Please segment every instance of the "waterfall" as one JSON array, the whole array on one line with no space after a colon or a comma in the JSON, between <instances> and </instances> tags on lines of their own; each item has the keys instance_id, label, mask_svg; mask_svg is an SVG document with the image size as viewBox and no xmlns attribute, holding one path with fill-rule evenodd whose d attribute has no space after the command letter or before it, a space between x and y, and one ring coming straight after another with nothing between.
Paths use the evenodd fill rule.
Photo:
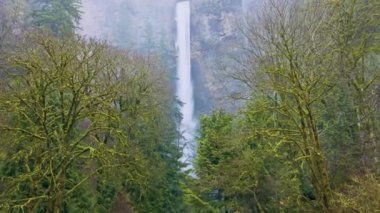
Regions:
<instances>
[{"instance_id":1,"label":"waterfall","mask_svg":"<svg viewBox=\"0 0 380 213\"><path fill-rule=\"evenodd\" d=\"M190 1L182 1L177 3L176 8L177 34L177 40L176 44L178 57L177 60L177 95L179 99L183 104L180 110L183 116L183 118L180 126L180 130L182 133L184 138L181 140L181 144L183 147L183 156L181 162L188 163L191 168L191 162L193 158L194 152L194 136L195 132L196 124L194 117L194 111L193 88L191 77L191 68L190 35Z\"/></svg>"}]
</instances>

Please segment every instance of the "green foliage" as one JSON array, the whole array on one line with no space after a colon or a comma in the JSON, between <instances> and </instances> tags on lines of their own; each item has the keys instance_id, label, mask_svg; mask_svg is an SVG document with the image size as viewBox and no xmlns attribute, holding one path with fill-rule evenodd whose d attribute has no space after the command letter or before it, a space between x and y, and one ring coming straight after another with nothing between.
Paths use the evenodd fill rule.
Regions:
<instances>
[{"instance_id":1,"label":"green foliage","mask_svg":"<svg viewBox=\"0 0 380 213\"><path fill-rule=\"evenodd\" d=\"M186 184L188 185L183 184L182 187L184 194L184 201L186 205L186 212L193 212L202 213L217 212L217 210L209 203L205 201L201 198L193 191L188 187L189 183Z\"/></svg>"},{"instance_id":2,"label":"green foliage","mask_svg":"<svg viewBox=\"0 0 380 213\"><path fill-rule=\"evenodd\" d=\"M114 50L105 44L91 40L87 41L79 37L57 38L45 33L32 33L8 58L9 63L1 100L1 149L1 184L2 192L0 198L1 204L14 210L27 211L62 211L66 212L105 211L118 207L153 212L176 212L182 208L182 190L180 186L180 153L174 142L177 136L175 116L171 110L173 101L167 88L166 75L154 61L140 56Z\"/></svg>"},{"instance_id":3,"label":"green foliage","mask_svg":"<svg viewBox=\"0 0 380 213\"><path fill-rule=\"evenodd\" d=\"M228 115L221 111L217 111L209 117L201 117L200 122L200 135L198 140L199 142L198 155L196 161L197 175L202 178L206 178L205 182L208 182L207 177L209 175L214 175L214 168L222 164L224 159L228 158L229 152L226 150L229 137L230 137L231 133L232 116ZM214 185L213 184L209 182L210 185Z\"/></svg>"},{"instance_id":4,"label":"green foliage","mask_svg":"<svg viewBox=\"0 0 380 213\"><path fill-rule=\"evenodd\" d=\"M247 46L237 63L241 70L234 70L232 76L249 87L250 96L241 110L233 114L216 109L210 116L201 116L194 178L181 171L180 151L176 144L179 137L177 127L181 118L175 98L171 94L169 74L162 65L174 61L163 27L161 37L155 38L153 25L147 24L144 33L145 39L140 48L148 57L113 48L102 42L86 40L74 34L80 18L80 2L76 0L38 0L26 1L0 1L0 211L9 212L232 212L372 212L379 209L379 132L380 116L378 103L379 95L379 22L380 1L374 0L363 1L349 0L323 1L270 1L244 31ZM134 21L129 3L123 3L118 10L113 31L117 34L113 42L125 47L133 40L127 26ZM51 31L53 35L34 31L23 36L24 24L30 20L35 27ZM209 6L199 10L219 9L221 3L209 2ZM157 49L164 64L152 55ZM28 19L29 9L32 16Z\"/></svg>"},{"instance_id":5,"label":"green foliage","mask_svg":"<svg viewBox=\"0 0 380 213\"><path fill-rule=\"evenodd\" d=\"M257 18L249 22L245 32L249 50L238 60L241 70L230 73L235 80L240 80L250 88L250 100L245 103L245 107L235 115L226 115L218 110L208 117L201 118L199 145L195 169L199 179L195 179L196 184L191 188L203 199L211 203L213 207L221 211L236 212L331 212L354 211L365 212L377 209L374 199L363 191L371 191L377 198L378 191L367 187L378 188L378 162L379 136L378 125L379 121L377 101L378 97L378 72L379 24L375 20L380 8L379 1L365 1L343 0L334 2L306 1L302 4L296 1L269 1Z\"/></svg>"},{"instance_id":6,"label":"green foliage","mask_svg":"<svg viewBox=\"0 0 380 213\"><path fill-rule=\"evenodd\" d=\"M344 186L344 191L338 194L337 205L338 206L348 212L352 211L357 212L369 212L380 209L380 205L378 201L380 198L380 182L379 177L372 174L368 174L361 177L353 177L350 183Z\"/></svg>"},{"instance_id":7,"label":"green foliage","mask_svg":"<svg viewBox=\"0 0 380 213\"><path fill-rule=\"evenodd\" d=\"M81 13L80 10L80 0L31 0L30 3L32 10L32 24L36 26L49 29L57 35L65 36L72 35L77 27L79 23Z\"/></svg>"},{"instance_id":8,"label":"green foliage","mask_svg":"<svg viewBox=\"0 0 380 213\"><path fill-rule=\"evenodd\" d=\"M298 178L301 174L296 162L291 157L294 153L288 143L283 146L284 141L278 142L279 134L275 127L279 120L268 110L267 102L262 102L258 98L255 103L249 104L247 109L239 116L234 119L232 115L217 111L209 117L201 118L201 124L198 154L196 161L196 171L199 179L194 181L198 184L193 187L201 196L219 210L226 209L243 212L258 211L279 211L299 209L308 209L307 204L303 203L302 184Z\"/></svg>"}]
</instances>

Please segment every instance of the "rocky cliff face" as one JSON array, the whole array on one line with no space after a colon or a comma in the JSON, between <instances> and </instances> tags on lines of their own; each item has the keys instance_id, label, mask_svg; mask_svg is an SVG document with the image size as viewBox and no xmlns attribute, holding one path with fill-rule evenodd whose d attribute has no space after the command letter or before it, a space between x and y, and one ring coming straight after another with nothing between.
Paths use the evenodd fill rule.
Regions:
<instances>
[{"instance_id":1,"label":"rocky cliff face","mask_svg":"<svg viewBox=\"0 0 380 213\"><path fill-rule=\"evenodd\" d=\"M226 84L227 80L223 74L225 68L232 60L239 50L242 39L240 34L239 23L243 15L243 0L194 0L192 3L192 60L194 81L195 87L195 103L197 113L208 113L212 108L216 107L231 108L225 105L225 99L227 91Z\"/></svg>"}]
</instances>

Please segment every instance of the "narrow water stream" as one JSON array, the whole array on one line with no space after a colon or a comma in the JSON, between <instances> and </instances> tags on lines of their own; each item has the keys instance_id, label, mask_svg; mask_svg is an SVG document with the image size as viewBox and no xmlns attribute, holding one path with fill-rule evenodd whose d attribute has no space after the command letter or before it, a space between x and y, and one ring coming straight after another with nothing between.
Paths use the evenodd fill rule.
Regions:
<instances>
[{"instance_id":1,"label":"narrow water stream","mask_svg":"<svg viewBox=\"0 0 380 213\"><path fill-rule=\"evenodd\" d=\"M193 159L195 143L194 145L194 137L196 125L196 122L194 118L194 107L193 86L191 78L191 61L190 38L190 1L182 1L177 3L176 8L177 34L177 42L176 42L178 58L177 65L177 95L179 99L183 104L181 108L181 112L183 116L183 119L181 123L180 129L184 137L181 141L181 145L184 147L183 152L182 162L189 163L191 168L191 160Z\"/></svg>"}]
</instances>

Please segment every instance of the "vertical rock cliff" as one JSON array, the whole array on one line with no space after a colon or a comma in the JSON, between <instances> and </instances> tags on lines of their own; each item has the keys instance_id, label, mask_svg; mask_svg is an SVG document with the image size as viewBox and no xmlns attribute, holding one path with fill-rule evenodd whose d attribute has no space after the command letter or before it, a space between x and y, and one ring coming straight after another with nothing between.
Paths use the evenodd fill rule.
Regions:
<instances>
[{"instance_id":1,"label":"vertical rock cliff","mask_svg":"<svg viewBox=\"0 0 380 213\"><path fill-rule=\"evenodd\" d=\"M195 103L196 113L207 113L214 107L230 108L230 106L226 106L224 101L227 91L225 85L226 80L223 75L224 67L228 66L232 59L240 49L240 45L242 40L239 28L241 19L243 16L243 0L194 0L192 3L192 54L193 74L195 87Z\"/></svg>"}]
</instances>

